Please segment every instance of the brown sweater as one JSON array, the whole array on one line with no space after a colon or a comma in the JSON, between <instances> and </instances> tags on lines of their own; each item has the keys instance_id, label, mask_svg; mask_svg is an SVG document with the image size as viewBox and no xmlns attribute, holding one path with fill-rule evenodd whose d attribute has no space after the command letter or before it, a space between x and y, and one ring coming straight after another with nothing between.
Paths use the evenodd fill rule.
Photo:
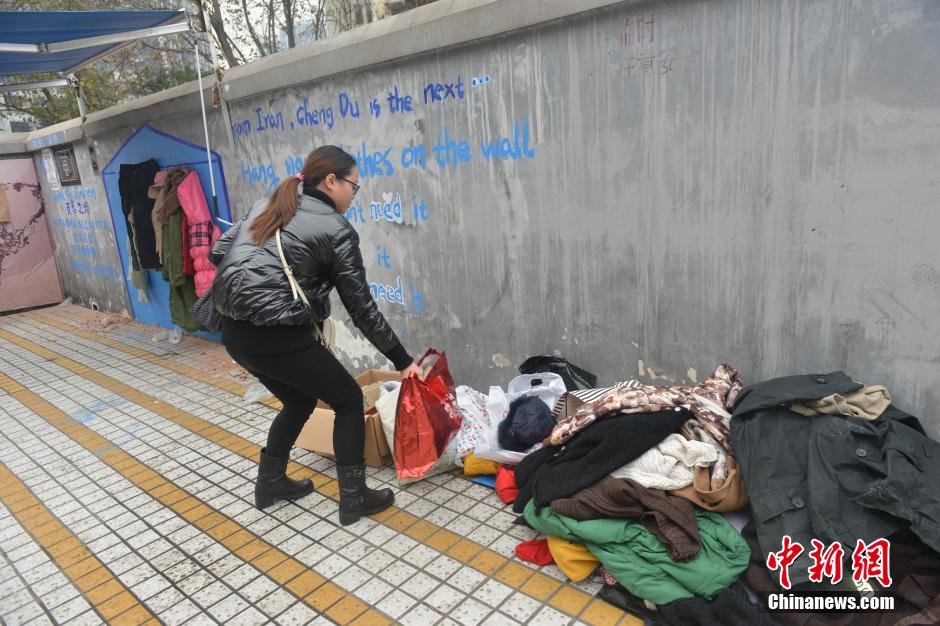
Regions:
<instances>
[{"instance_id":1,"label":"brown sweater","mask_svg":"<svg viewBox=\"0 0 940 626\"><path fill-rule=\"evenodd\" d=\"M551 502L551 508L554 512L576 520L587 520L607 518L627 518L636 520L661 540L666 547L671 558L678 562L691 560L697 554L701 546L701 540L692 504L688 500L668 494L664 491L646 488L632 480L608 477L593 486L580 491L570 498L557 499Z\"/></svg>"}]
</instances>

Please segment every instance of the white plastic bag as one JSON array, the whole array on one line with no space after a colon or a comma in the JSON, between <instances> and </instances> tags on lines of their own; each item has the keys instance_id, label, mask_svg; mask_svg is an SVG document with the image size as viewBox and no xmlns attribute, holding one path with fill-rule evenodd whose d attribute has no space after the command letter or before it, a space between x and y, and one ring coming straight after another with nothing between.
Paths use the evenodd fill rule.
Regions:
<instances>
[{"instance_id":1,"label":"white plastic bag","mask_svg":"<svg viewBox=\"0 0 940 626\"><path fill-rule=\"evenodd\" d=\"M151 342L155 343L159 343L168 340L170 336L170 332L166 330L161 330L154 333L151 337Z\"/></svg>"},{"instance_id":2,"label":"white plastic bag","mask_svg":"<svg viewBox=\"0 0 940 626\"><path fill-rule=\"evenodd\" d=\"M487 407L490 417L489 424L484 430L474 451L477 457L505 464L517 464L528 454L541 447L540 442L525 452L508 451L501 447L498 440L498 426L508 416L510 404L518 398L529 395L539 397L551 410L567 390L560 375L552 373L539 373L519 376L510 381L507 394L499 387L491 387Z\"/></svg>"},{"instance_id":3,"label":"white plastic bag","mask_svg":"<svg viewBox=\"0 0 940 626\"><path fill-rule=\"evenodd\" d=\"M554 408L557 402L566 392L564 381L560 375L552 373L537 373L515 377L508 385L506 396L510 404L521 396L537 396L546 403L550 410Z\"/></svg>"},{"instance_id":4,"label":"white plastic bag","mask_svg":"<svg viewBox=\"0 0 940 626\"><path fill-rule=\"evenodd\" d=\"M517 452L502 449L498 441L498 424L507 417L510 403L504 391L500 387L494 386L490 390L487 400L487 410L490 416L489 423L482 433L479 442L474 451L475 456L504 464L517 464L526 456L527 452Z\"/></svg>"},{"instance_id":5,"label":"white plastic bag","mask_svg":"<svg viewBox=\"0 0 940 626\"><path fill-rule=\"evenodd\" d=\"M246 403L261 403L266 399L273 396L272 395L269 390L259 382L257 382L247 385L243 398Z\"/></svg>"},{"instance_id":6,"label":"white plastic bag","mask_svg":"<svg viewBox=\"0 0 940 626\"><path fill-rule=\"evenodd\" d=\"M179 327L175 327L169 334L167 340L169 344L175 345L179 344L181 340L182 336L182 331Z\"/></svg>"},{"instance_id":7,"label":"white plastic bag","mask_svg":"<svg viewBox=\"0 0 940 626\"><path fill-rule=\"evenodd\" d=\"M394 435L398 401L401 383L396 381L390 381L382 384L380 390L380 398L376 401L375 406L378 412L384 433L391 452L394 456Z\"/></svg>"}]
</instances>

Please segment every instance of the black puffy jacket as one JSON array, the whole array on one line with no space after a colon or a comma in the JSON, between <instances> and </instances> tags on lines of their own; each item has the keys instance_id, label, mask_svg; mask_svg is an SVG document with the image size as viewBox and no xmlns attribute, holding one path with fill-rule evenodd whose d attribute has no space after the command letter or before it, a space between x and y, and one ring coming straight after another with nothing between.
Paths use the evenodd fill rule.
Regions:
<instances>
[{"instance_id":1,"label":"black puffy jacket","mask_svg":"<svg viewBox=\"0 0 940 626\"><path fill-rule=\"evenodd\" d=\"M262 326L291 325L312 325L328 317L330 312L329 293L335 287L354 324L378 350L387 355L400 345L398 338L374 302L363 266L358 234L344 217L320 199L304 194L300 198L296 214L281 231L281 241L286 259L310 303L309 307L300 299L295 299L281 263L274 235L261 246L254 242L249 229L250 222L263 210L267 200L257 202L245 217L229 229L212 247L209 259L218 268L211 292L216 306L224 316Z\"/></svg>"}]
</instances>

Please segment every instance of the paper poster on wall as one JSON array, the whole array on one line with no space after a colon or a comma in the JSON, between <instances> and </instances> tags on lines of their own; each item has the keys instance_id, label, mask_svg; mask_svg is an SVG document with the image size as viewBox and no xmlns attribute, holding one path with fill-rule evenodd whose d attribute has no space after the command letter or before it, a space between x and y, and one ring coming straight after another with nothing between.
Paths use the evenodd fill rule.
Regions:
<instances>
[{"instance_id":1,"label":"paper poster on wall","mask_svg":"<svg viewBox=\"0 0 940 626\"><path fill-rule=\"evenodd\" d=\"M4 159L0 174L0 187L3 191L8 212L8 219L0 222L0 312L15 310L59 302L63 298L42 196L36 178L36 174L33 159Z\"/></svg>"},{"instance_id":2,"label":"paper poster on wall","mask_svg":"<svg viewBox=\"0 0 940 626\"><path fill-rule=\"evenodd\" d=\"M55 160L51 150L49 149L45 149L41 151L43 165L46 175L47 180L52 191L60 191L61 189L56 169Z\"/></svg>"},{"instance_id":3,"label":"paper poster on wall","mask_svg":"<svg viewBox=\"0 0 940 626\"><path fill-rule=\"evenodd\" d=\"M69 145L63 148L53 151L57 175L59 182L62 186L80 185L81 181L77 163L75 156L73 147Z\"/></svg>"}]
</instances>

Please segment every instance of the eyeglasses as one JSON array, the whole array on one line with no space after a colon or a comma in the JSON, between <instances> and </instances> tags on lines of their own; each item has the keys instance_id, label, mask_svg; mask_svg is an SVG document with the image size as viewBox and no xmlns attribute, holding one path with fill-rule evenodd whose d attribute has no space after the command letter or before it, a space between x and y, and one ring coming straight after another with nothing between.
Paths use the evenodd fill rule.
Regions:
<instances>
[{"instance_id":1,"label":"eyeglasses","mask_svg":"<svg viewBox=\"0 0 940 626\"><path fill-rule=\"evenodd\" d=\"M353 188L353 192L355 196L356 195L360 189L360 185L349 180L343 177L339 177L337 176L338 179L343 180L351 184Z\"/></svg>"}]
</instances>

